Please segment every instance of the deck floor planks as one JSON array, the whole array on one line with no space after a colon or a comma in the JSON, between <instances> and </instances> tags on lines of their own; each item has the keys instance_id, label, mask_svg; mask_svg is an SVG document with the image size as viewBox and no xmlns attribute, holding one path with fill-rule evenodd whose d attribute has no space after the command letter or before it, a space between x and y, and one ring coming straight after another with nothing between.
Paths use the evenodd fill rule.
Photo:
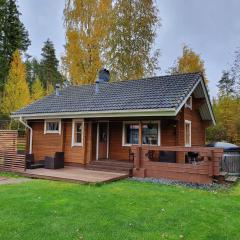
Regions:
<instances>
[{"instance_id":1,"label":"deck floor planks","mask_svg":"<svg viewBox=\"0 0 240 240\"><path fill-rule=\"evenodd\" d=\"M61 169L46 169L42 168L34 169L27 169L24 175L29 177L36 178L54 180L66 181L84 183L88 184L87 183L91 184L109 182L114 181L128 177L128 175L124 173L109 172L90 170L78 167L70 167L68 166Z\"/></svg>"}]
</instances>

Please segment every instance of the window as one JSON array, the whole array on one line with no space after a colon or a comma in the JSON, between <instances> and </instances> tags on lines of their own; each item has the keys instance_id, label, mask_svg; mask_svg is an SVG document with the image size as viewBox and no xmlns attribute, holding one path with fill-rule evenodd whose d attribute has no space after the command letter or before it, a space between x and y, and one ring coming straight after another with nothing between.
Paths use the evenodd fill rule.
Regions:
<instances>
[{"instance_id":1,"label":"window","mask_svg":"<svg viewBox=\"0 0 240 240\"><path fill-rule=\"evenodd\" d=\"M192 109L192 97L190 96L186 102L185 104L185 108L189 108Z\"/></svg>"},{"instance_id":2,"label":"window","mask_svg":"<svg viewBox=\"0 0 240 240\"><path fill-rule=\"evenodd\" d=\"M142 125L142 144L156 145L160 145L160 123L158 122L144 122Z\"/></svg>"},{"instance_id":3,"label":"window","mask_svg":"<svg viewBox=\"0 0 240 240\"><path fill-rule=\"evenodd\" d=\"M72 146L82 146L83 144L83 126L84 124L82 120L73 120L72 123Z\"/></svg>"},{"instance_id":4,"label":"window","mask_svg":"<svg viewBox=\"0 0 240 240\"><path fill-rule=\"evenodd\" d=\"M61 134L61 120L45 120L44 125L44 134L49 133L56 133Z\"/></svg>"},{"instance_id":5,"label":"window","mask_svg":"<svg viewBox=\"0 0 240 240\"><path fill-rule=\"evenodd\" d=\"M191 121L185 120L185 146L187 147L191 147Z\"/></svg>"},{"instance_id":6,"label":"window","mask_svg":"<svg viewBox=\"0 0 240 240\"><path fill-rule=\"evenodd\" d=\"M126 145L139 144L139 123L137 122L125 122L123 125L123 145L128 146Z\"/></svg>"}]
</instances>

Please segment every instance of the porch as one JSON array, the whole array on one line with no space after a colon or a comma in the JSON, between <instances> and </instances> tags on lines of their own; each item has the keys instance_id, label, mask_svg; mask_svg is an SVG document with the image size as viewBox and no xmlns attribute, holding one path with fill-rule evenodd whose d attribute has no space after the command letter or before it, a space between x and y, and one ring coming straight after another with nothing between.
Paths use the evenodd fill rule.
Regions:
<instances>
[{"instance_id":1,"label":"porch","mask_svg":"<svg viewBox=\"0 0 240 240\"><path fill-rule=\"evenodd\" d=\"M98 151L104 153L102 156L109 154L109 159L103 158L93 159L97 154L93 142L86 139L94 139L94 124L90 124L90 128L85 127L87 133L85 136L85 147L78 146L66 148L66 144L62 144L63 148L61 149L65 156L64 163L64 168L56 170L45 169L25 170L25 156L18 154L17 148L18 144L17 131L1 131L0 137L0 141L4 147L0 148L0 170L22 172L30 177L73 181L84 183L95 183L112 181L132 176L166 178L179 180L188 182L205 183L211 183L214 177L219 176L219 172L220 168L219 164L223 154L223 149L202 147L160 146L149 144L123 146L121 134L122 132L122 125L118 123L111 123L110 126L115 126L114 131L112 127L110 133L103 134L99 134L99 145L104 144L105 151ZM53 156L57 149L47 149L47 144L34 145L34 156L40 149L42 156ZM90 164L94 164L93 168L88 169ZM193 159L188 158L191 152ZM44 135L45 144L47 135ZM70 157L74 150L76 153ZM140 139L141 131L137 138ZM106 123L105 129L109 129ZM60 138L65 134L58 135ZM36 160L40 159L37 154ZM68 124L63 128L66 130ZM82 164L78 163L82 160ZM130 139L135 139L131 136ZM112 141L107 140L112 138Z\"/></svg>"}]
</instances>

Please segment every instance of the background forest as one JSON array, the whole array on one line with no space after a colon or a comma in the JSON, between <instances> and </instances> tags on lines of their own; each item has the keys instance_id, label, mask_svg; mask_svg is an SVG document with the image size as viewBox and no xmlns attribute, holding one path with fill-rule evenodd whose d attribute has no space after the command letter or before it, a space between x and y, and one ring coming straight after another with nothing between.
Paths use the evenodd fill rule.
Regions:
<instances>
[{"instance_id":1,"label":"background forest","mask_svg":"<svg viewBox=\"0 0 240 240\"><path fill-rule=\"evenodd\" d=\"M91 0L66 0L63 12L63 26L65 30L65 51L61 59L57 59L53 42L46 35L46 40L42 46L41 59L28 55L28 47L32 44L28 32L20 19L20 13L16 0L0 0L0 121L1 127L5 126L10 127L9 120L10 113L53 92L54 88L57 83L63 87L70 84L77 85L95 83L99 69L105 67L111 71L111 81L121 81L152 76L159 73L160 49L155 49L156 33L162 22L159 11L154 0ZM207 134L207 141L222 140L240 144L240 119L239 115L240 107L240 49L236 48L236 52L229 69L223 69L222 77L218 82L218 93L216 98L212 99L217 125L208 129ZM176 57L166 74L175 74L191 72L202 72L205 78L206 85L210 80L206 74L204 61L198 53L185 44L181 55Z\"/></svg>"}]
</instances>

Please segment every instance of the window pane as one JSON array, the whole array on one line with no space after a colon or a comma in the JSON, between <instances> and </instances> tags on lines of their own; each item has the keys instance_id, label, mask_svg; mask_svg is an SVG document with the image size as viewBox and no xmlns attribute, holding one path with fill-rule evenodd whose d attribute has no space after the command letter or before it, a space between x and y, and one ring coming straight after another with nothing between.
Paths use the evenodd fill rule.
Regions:
<instances>
[{"instance_id":1,"label":"window pane","mask_svg":"<svg viewBox=\"0 0 240 240\"><path fill-rule=\"evenodd\" d=\"M59 123L57 122L47 122L47 130L50 131L58 131L59 129Z\"/></svg>"},{"instance_id":2,"label":"window pane","mask_svg":"<svg viewBox=\"0 0 240 240\"><path fill-rule=\"evenodd\" d=\"M81 143L82 141L82 123L75 123L75 142L77 143Z\"/></svg>"},{"instance_id":3,"label":"window pane","mask_svg":"<svg viewBox=\"0 0 240 240\"><path fill-rule=\"evenodd\" d=\"M149 123L147 124L143 124L142 127L142 143L144 144L148 144L157 145L158 143L158 125L157 123L151 124L153 123Z\"/></svg>"},{"instance_id":4,"label":"window pane","mask_svg":"<svg viewBox=\"0 0 240 240\"><path fill-rule=\"evenodd\" d=\"M185 123L185 145L188 145L189 146L191 142L191 141L190 137L191 138L190 130L191 132L190 127L190 123Z\"/></svg>"},{"instance_id":5,"label":"window pane","mask_svg":"<svg viewBox=\"0 0 240 240\"><path fill-rule=\"evenodd\" d=\"M99 142L106 143L107 141L107 124L103 123L102 123L100 124L99 125Z\"/></svg>"},{"instance_id":6,"label":"window pane","mask_svg":"<svg viewBox=\"0 0 240 240\"><path fill-rule=\"evenodd\" d=\"M125 142L127 144L138 144L139 136L139 125L137 124L126 124L125 127L125 139L126 137Z\"/></svg>"}]
</instances>

